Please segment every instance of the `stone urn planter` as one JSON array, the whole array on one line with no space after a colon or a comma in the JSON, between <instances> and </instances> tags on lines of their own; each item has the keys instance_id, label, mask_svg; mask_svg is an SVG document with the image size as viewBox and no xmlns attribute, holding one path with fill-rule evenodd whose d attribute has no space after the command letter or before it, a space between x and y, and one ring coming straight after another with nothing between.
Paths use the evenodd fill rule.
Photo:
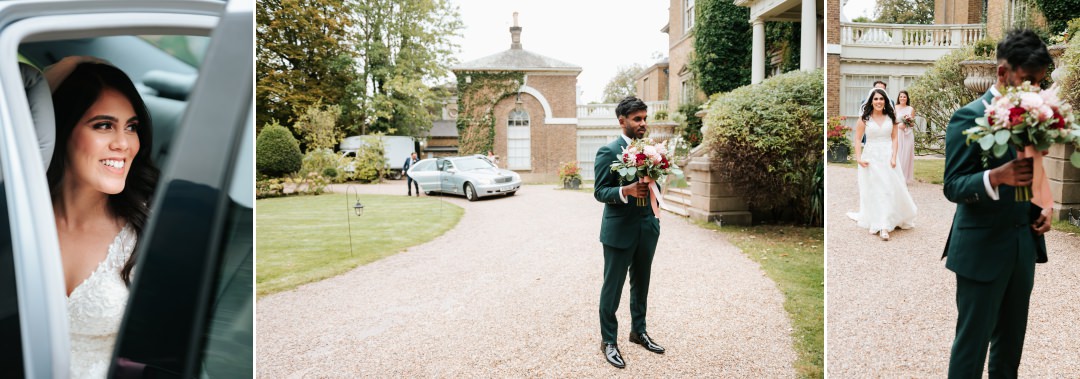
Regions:
<instances>
[{"instance_id":1,"label":"stone urn planter","mask_svg":"<svg viewBox=\"0 0 1080 379\"><path fill-rule=\"evenodd\" d=\"M1048 51L1051 56L1052 57L1055 69L1050 75L1054 82L1059 82L1065 73L1065 68L1062 64L1061 58L1068 45L1062 44L1059 44L1048 47Z\"/></svg>"},{"instance_id":2,"label":"stone urn planter","mask_svg":"<svg viewBox=\"0 0 1080 379\"><path fill-rule=\"evenodd\" d=\"M580 188L581 183L581 179L577 178L573 178L564 181L564 189L571 189L576 190Z\"/></svg>"},{"instance_id":3,"label":"stone urn planter","mask_svg":"<svg viewBox=\"0 0 1080 379\"><path fill-rule=\"evenodd\" d=\"M993 60L968 60L959 63L965 78L964 82L965 87L979 95L985 93L990 87L996 83L996 62Z\"/></svg>"},{"instance_id":4,"label":"stone urn planter","mask_svg":"<svg viewBox=\"0 0 1080 379\"><path fill-rule=\"evenodd\" d=\"M842 145L831 145L828 151L828 156L829 162L838 163L844 163L848 162L848 157L850 152L848 146Z\"/></svg>"}]
</instances>

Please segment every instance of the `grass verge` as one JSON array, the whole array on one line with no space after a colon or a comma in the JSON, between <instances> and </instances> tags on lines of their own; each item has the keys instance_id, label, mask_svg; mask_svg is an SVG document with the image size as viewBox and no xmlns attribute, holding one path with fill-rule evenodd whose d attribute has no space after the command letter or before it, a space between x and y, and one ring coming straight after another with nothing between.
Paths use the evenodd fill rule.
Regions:
<instances>
[{"instance_id":1,"label":"grass verge","mask_svg":"<svg viewBox=\"0 0 1080 379\"><path fill-rule=\"evenodd\" d=\"M914 162L914 173L916 180L926 183L939 184L943 184L944 159L916 159ZM851 168L857 167L853 159L845 163L839 163L829 162L829 165Z\"/></svg>"},{"instance_id":2,"label":"grass verge","mask_svg":"<svg viewBox=\"0 0 1080 379\"><path fill-rule=\"evenodd\" d=\"M463 215L463 209L435 198L379 195L360 195L359 200L365 206L363 215L358 217L352 212L356 197L340 194L326 194L318 196L297 196L257 200L256 246L258 254L256 262L257 275L256 284L258 296L289 290L303 284L322 280L434 239L454 227ZM350 251L350 222L352 238Z\"/></svg>"},{"instance_id":3,"label":"grass verge","mask_svg":"<svg viewBox=\"0 0 1080 379\"><path fill-rule=\"evenodd\" d=\"M725 226L719 227L712 223L703 223L703 227L719 230L724 233L728 240L761 266L766 273L779 287L785 297L784 306L792 320L794 329L795 347L799 357L795 364L798 376L802 378L823 378L824 327L824 229L787 226L774 226L766 225L750 227Z\"/></svg>"}]
</instances>

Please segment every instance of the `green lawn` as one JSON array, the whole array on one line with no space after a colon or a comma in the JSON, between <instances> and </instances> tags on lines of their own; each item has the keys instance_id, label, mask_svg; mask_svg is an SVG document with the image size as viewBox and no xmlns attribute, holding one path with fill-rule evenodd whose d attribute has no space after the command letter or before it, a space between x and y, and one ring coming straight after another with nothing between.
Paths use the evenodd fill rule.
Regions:
<instances>
[{"instance_id":1,"label":"green lawn","mask_svg":"<svg viewBox=\"0 0 1080 379\"><path fill-rule=\"evenodd\" d=\"M917 180L924 183L943 184L944 159L915 159L914 170L914 174ZM847 163L837 163L829 162L830 165L852 168L857 167L852 157Z\"/></svg>"},{"instance_id":2,"label":"green lawn","mask_svg":"<svg viewBox=\"0 0 1080 379\"><path fill-rule=\"evenodd\" d=\"M463 208L433 198L379 195L361 195L360 200L366 209L361 217L354 216L352 207L355 202L355 195L326 194L318 196L297 196L257 200L257 280L257 295L261 296L291 289L303 284L328 278L436 238L455 226L463 214ZM349 223L351 221L352 247L350 252Z\"/></svg>"},{"instance_id":3,"label":"green lawn","mask_svg":"<svg viewBox=\"0 0 1080 379\"><path fill-rule=\"evenodd\" d=\"M742 250L744 254L759 263L768 276L778 285L785 297L784 306L791 318L794 326L795 347L799 357L795 364L799 378L823 378L824 322L824 229L787 226L720 227L708 222L704 227L721 230L730 242Z\"/></svg>"}]
</instances>

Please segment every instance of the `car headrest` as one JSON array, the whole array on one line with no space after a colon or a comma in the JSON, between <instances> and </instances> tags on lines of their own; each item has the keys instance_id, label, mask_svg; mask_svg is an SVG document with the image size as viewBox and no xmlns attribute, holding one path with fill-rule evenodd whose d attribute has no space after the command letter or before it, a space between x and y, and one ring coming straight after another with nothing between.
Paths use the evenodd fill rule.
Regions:
<instances>
[{"instance_id":1,"label":"car headrest","mask_svg":"<svg viewBox=\"0 0 1080 379\"><path fill-rule=\"evenodd\" d=\"M197 77L196 75L177 73L159 70L150 70L143 76L142 81L144 85L157 91L159 96L171 99L180 100L184 100L187 98L195 84Z\"/></svg>"},{"instance_id":2,"label":"car headrest","mask_svg":"<svg viewBox=\"0 0 1080 379\"><path fill-rule=\"evenodd\" d=\"M23 81L40 150L45 168L49 167L55 144L56 137L55 118L49 85L40 71L32 65L20 61L20 71Z\"/></svg>"},{"instance_id":3,"label":"car headrest","mask_svg":"<svg viewBox=\"0 0 1080 379\"><path fill-rule=\"evenodd\" d=\"M153 144L151 153L151 157L158 168L164 168L169 152L168 147L171 145L173 137L176 133L186 108L186 102L150 95L143 95L143 100L150 114L153 128Z\"/></svg>"}]
</instances>

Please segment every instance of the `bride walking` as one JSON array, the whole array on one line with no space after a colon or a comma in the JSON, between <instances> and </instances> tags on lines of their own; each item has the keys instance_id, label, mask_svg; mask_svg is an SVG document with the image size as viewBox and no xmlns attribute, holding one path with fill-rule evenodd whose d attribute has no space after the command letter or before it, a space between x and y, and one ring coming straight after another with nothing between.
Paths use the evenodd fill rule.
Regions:
<instances>
[{"instance_id":1,"label":"bride walking","mask_svg":"<svg viewBox=\"0 0 1080 379\"><path fill-rule=\"evenodd\" d=\"M897 228L908 229L913 227L917 208L908 191L901 168L897 165L898 135L895 112L884 90L874 88L870 91L869 98L856 125L855 141L859 141L866 135L865 147L855 143L855 157L858 164L859 211L846 214L856 222L859 227L868 229L871 234L878 234L882 240L889 240L889 232Z\"/></svg>"}]
</instances>

